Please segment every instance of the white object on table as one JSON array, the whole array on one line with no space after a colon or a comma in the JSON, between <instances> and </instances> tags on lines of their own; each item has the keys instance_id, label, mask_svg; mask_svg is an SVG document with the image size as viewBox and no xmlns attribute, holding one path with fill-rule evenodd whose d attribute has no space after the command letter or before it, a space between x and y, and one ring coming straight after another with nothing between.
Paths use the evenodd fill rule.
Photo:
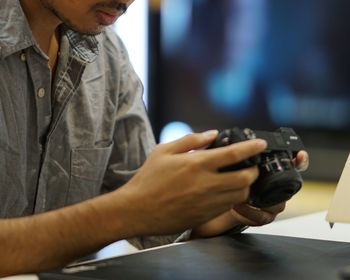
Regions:
<instances>
[{"instance_id":1,"label":"white object on table","mask_svg":"<svg viewBox=\"0 0 350 280\"><path fill-rule=\"evenodd\" d=\"M251 227L247 229L244 233L252 233L265 234L294 237L315 239L324 240L346 242L350 242L350 224L344 224L338 223L334 225L333 229L330 228L329 224L326 220L327 211L324 211L283 220L276 221L270 224L264 226L258 227Z\"/></svg>"}]
</instances>

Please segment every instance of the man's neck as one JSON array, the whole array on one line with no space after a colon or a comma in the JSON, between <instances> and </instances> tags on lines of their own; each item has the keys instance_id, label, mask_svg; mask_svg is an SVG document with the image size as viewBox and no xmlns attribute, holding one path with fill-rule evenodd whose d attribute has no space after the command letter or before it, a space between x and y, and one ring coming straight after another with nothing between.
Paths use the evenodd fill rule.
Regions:
<instances>
[{"instance_id":1,"label":"man's neck","mask_svg":"<svg viewBox=\"0 0 350 280\"><path fill-rule=\"evenodd\" d=\"M54 69L59 48L59 40L57 37L57 29L61 22L52 12L43 6L39 0L21 0L21 4L30 26L34 37L42 51L47 54L49 58L49 62L51 69Z\"/></svg>"}]
</instances>

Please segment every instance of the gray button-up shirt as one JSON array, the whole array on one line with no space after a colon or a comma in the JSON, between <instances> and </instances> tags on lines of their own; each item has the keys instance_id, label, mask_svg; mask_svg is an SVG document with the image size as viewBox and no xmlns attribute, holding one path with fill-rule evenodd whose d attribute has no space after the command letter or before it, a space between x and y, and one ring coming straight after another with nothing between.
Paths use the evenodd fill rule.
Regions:
<instances>
[{"instance_id":1,"label":"gray button-up shirt","mask_svg":"<svg viewBox=\"0 0 350 280\"><path fill-rule=\"evenodd\" d=\"M18 0L0 0L0 188L0 217L16 217L51 210L84 200L114 189L124 184L140 166L155 144L142 99L142 86L131 65L124 47L113 30L109 29L97 36L83 36L65 28L61 29L60 53L56 73L52 78L48 63L48 58L37 46Z\"/></svg>"}]
</instances>

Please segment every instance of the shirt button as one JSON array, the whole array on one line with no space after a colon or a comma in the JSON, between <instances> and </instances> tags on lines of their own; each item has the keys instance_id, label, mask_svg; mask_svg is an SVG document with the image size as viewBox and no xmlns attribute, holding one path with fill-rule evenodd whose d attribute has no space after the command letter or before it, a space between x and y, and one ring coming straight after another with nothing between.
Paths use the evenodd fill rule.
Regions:
<instances>
[{"instance_id":1,"label":"shirt button","mask_svg":"<svg viewBox=\"0 0 350 280\"><path fill-rule=\"evenodd\" d=\"M20 57L21 61L25 62L26 60L26 54L25 53L21 53Z\"/></svg>"},{"instance_id":2,"label":"shirt button","mask_svg":"<svg viewBox=\"0 0 350 280\"><path fill-rule=\"evenodd\" d=\"M43 98L45 96L46 92L44 88L39 88L37 91L37 95L39 98Z\"/></svg>"}]
</instances>

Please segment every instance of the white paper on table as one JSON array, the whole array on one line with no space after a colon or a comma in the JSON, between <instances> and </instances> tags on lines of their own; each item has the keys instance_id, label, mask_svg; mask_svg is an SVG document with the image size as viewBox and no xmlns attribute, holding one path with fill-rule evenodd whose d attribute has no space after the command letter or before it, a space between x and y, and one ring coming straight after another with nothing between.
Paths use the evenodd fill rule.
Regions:
<instances>
[{"instance_id":1,"label":"white paper on table","mask_svg":"<svg viewBox=\"0 0 350 280\"><path fill-rule=\"evenodd\" d=\"M337 185L336 190L327 214L326 219L329 223L350 223L350 153Z\"/></svg>"}]
</instances>

